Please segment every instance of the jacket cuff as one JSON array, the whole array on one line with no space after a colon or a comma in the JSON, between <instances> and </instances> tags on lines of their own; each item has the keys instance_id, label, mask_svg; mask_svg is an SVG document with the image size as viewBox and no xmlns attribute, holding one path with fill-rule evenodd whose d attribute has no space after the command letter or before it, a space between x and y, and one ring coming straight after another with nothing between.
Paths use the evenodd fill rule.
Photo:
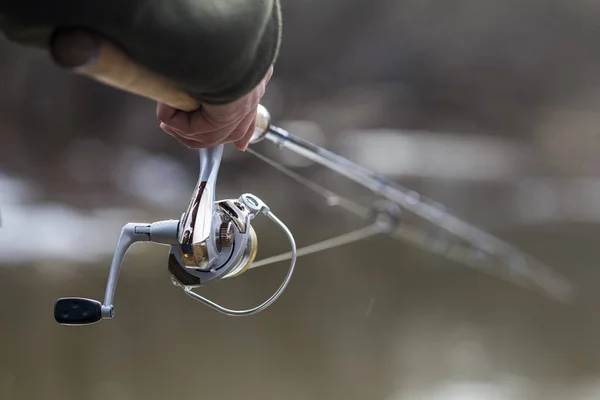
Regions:
<instances>
[{"instance_id":1,"label":"jacket cuff","mask_svg":"<svg viewBox=\"0 0 600 400\"><path fill-rule=\"evenodd\" d=\"M270 21L266 26L259 45L255 53L254 62L243 76L236 82L226 88L215 93L198 93L188 92L189 95L204 103L219 105L232 103L250 92L264 79L270 67L276 62L279 52L282 36L282 20L280 4L280 0L275 0Z\"/></svg>"}]
</instances>

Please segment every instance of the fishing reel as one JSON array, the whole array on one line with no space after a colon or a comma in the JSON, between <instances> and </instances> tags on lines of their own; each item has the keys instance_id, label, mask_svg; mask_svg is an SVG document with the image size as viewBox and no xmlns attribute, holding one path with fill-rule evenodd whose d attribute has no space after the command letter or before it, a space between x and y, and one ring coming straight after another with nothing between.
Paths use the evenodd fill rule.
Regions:
<instances>
[{"instance_id":1,"label":"fishing reel","mask_svg":"<svg viewBox=\"0 0 600 400\"><path fill-rule=\"evenodd\" d=\"M151 242L170 246L168 258L168 268L173 284L183 290L185 294L222 313L234 316L252 315L267 308L283 293L291 278L296 263L296 247L294 237L285 224L276 217L265 203L253 194L243 194L238 199L215 200L215 187L223 152L223 144L214 147L199 150L200 166L199 178L186 211L179 220L168 220L151 223L128 223L122 229L111 264L103 303L93 299L73 297L61 298L55 303L54 312L55 320L61 325L86 325L96 323L103 319L112 319L114 315L113 301L120 269L127 250L136 242ZM256 256L258 248L257 236L251 222L259 214L265 215L283 230L291 245L292 256L288 272L279 288L269 299L254 308L243 310L228 309L196 293L194 289L222 279L238 276L248 270ZM269 112L259 105L253 142L260 140L268 128L270 120Z\"/></svg>"}]
</instances>

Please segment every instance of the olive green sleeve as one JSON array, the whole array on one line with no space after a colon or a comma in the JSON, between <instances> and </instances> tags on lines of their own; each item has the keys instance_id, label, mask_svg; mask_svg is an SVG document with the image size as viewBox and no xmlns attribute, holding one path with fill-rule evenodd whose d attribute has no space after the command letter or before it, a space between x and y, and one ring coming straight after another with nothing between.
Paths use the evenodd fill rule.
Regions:
<instances>
[{"instance_id":1,"label":"olive green sleeve","mask_svg":"<svg viewBox=\"0 0 600 400\"><path fill-rule=\"evenodd\" d=\"M277 57L281 40L281 19L280 0L105 0L101 2L92 2L79 0L0 0L0 29L9 40L28 46L46 48L55 29L73 27L85 28L102 34L125 51L134 60L153 71L168 78L199 101L216 104L230 103L252 90L262 79Z\"/></svg>"}]
</instances>

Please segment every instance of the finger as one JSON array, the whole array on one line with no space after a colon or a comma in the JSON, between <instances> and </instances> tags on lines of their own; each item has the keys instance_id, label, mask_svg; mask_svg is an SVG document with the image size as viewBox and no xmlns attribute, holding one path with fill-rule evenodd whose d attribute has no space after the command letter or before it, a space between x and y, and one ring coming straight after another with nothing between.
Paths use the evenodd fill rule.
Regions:
<instances>
[{"instance_id":1,"label":"finger","mask_svg":"<svg viewBox=\"0 0 600 400\"><path fill-rule=\"evenodd\" d=\"M196 149L205 148L208 147L204 144L191 139L186 138L181 136L175 131L168 127L161 124L161 129L187 147L191 149Z\"/></svg>"},{"instance_id":2,"label":"finger","mask_svg":"<svg viewBox=\"0 0 600 400\"><path fill-rule=\"evenodd\" d=\"M176 127L167 123L162 122L161 124L169 128L176 133L181 136L190 139L194 140L198 140L201 136L206 135L208 141L210 141L210 137L213 136L219 137L218 136L222 135L222 132L227 131L227 127L211 128L211 130L207 130L198 132L192 132L188 130L184 130ZM234 125L231 130L236 129Z\"/></svg>"},{"instance_id":3,"label":"finger","mask_svg":"<svg viewBox=\"0 0 600 400\"><path fill-rule=\"evenodd\" d=\"M234 141L229 139L233 134L236 140L243 136L244 131L236 136L235 136L238 129L239 124L233 124L213 130L209 132L187 132L176 128L166 123L162 123L161 126L169 127L169 129L180 137L200 142L206 145L214 145L226 141Z\"/></svg>"},{"instance_id":4,"label":"finger","mask_svg":"<svg viewBox=\"0 0 600 400\"><path fill-rule=\"evenodd\" d=\"M183 122L179 119L173 119L162 121L163 124L171 129L181 136L189 139L198 140L203 135L207 135L205 142L216 142L223 139L223 135L229 135L236 127L236 122L226 125L216 126L206 121L200 111L195 112L202 121L197 121L194 128L187 126L187 122Z\"/></svg>"},{"instance_id":5,"label":"finger","mask_svg":"<svg viewBox=\"0 0 600 400\"><path fill-rule=\"evenodd\" d=\"M239 140L245 136L249 128L253 121L256 117L256 113L249 113L238 125L230 135L226 139L227 142L235 142Z\"/></svg>"},{"instance_id":6,"label":"finger","mask_svg":"<svg viewBox=\"0 0 600 400\"><path fill-rule=\"evenodd\" d=\"M161 122L165 122L172 118L175 115L181 111L166 104L158 102L157 105L157 111L156 109L157 119Z\"/></svg>"},{"instance_id":7,"label":"finger","mask_svg":"<svg viewBox=\"0 0 600 400\"><path fill-rule=\"evenodd\" d=\"M255 117L255 113L250 113L239 122L235 125L231 125L214 132L183 136L198 141L206 145L213 145L232 142L236 141L243 137L247 131L248 127L252 122Z\"/></svg>"},{"instance_id":8,"label":"finger","mask_svg":"<svg viewBox=\"0 0 600 400\"><path fill-rule=\"evenodd\" d=\"M235 124L231 126L227 126L213 132L205 133L198 133L191 135L185 136L190 139L195 140L207 145L212 145L220 143L227 140L235 131L237 127Z\"/></svg>"},{"instance_id":9,"label":"finger","mask_svg":"<svg viewBox=\"0 0 600 400\"><path fill-rule=\"evenodd\" d=\"M168 126L184 135L191 135L201 133L213 132L219 130L225 125L224 123L216 124L214 122L207 119L202 108L191 112L185 112L161 103L157 104L157 117L160 122L164 123Z\"/></svg>"},{"instance_id":10,"label":"finger","mask_svg":"<svg viewBox=\"0 0 600 400\"><path fill-rule=\"evenodd\" d=\"M228 135L232 132L243 118L244 115L237 116L232 120L227 122L217 121L213 120L204 108L191 113L184 113L182 112L174 114L171 118L161 121L171 128L179 132L182 136L195 139L201 135L207 135L208 140L214 142L220 140L225 131Z\"/></svg>"},{"instance_id":11,"label":"finger","mask_svg":"<svg viewBox=\"0 0 600 400\"><path fill-rule=\"evenodd\" d=\"M163 112L158 116L160 121L168 126L181 132L189 132L191 122L192 114L201 114L199 110L190 113L177 110L176 112L170 113L168 108L164 108Z\"/></svg>"},{"instance_id":12,"label":"finger","mask_svg":"<svg viewBox=\"0 0 600 400\"><path fill-rule=\"evenodd\" d=\"M253 136L256 125L256 115L252 120L252 121L245 134L241 139L233 143L239 151L245 151L247 148Z\"/></svg>"}]
</instances>

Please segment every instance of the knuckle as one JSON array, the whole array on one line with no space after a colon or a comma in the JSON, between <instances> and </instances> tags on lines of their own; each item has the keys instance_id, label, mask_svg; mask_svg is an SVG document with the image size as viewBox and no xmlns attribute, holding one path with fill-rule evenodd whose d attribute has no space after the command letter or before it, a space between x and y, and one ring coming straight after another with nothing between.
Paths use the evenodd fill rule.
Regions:
<instances>
[{"instance_id":1,"label":"knuckle","mask_svg":"<svg viewBox=\"0 0 600 400\"><path fill-rule=\"evenodd\" d=\"M157 119L163 122L169 119L169 118L172 113L172 112L167 108L168 106L162 104L158 104L157 106L156 113Z\"/></svg>"}]
</instances>

